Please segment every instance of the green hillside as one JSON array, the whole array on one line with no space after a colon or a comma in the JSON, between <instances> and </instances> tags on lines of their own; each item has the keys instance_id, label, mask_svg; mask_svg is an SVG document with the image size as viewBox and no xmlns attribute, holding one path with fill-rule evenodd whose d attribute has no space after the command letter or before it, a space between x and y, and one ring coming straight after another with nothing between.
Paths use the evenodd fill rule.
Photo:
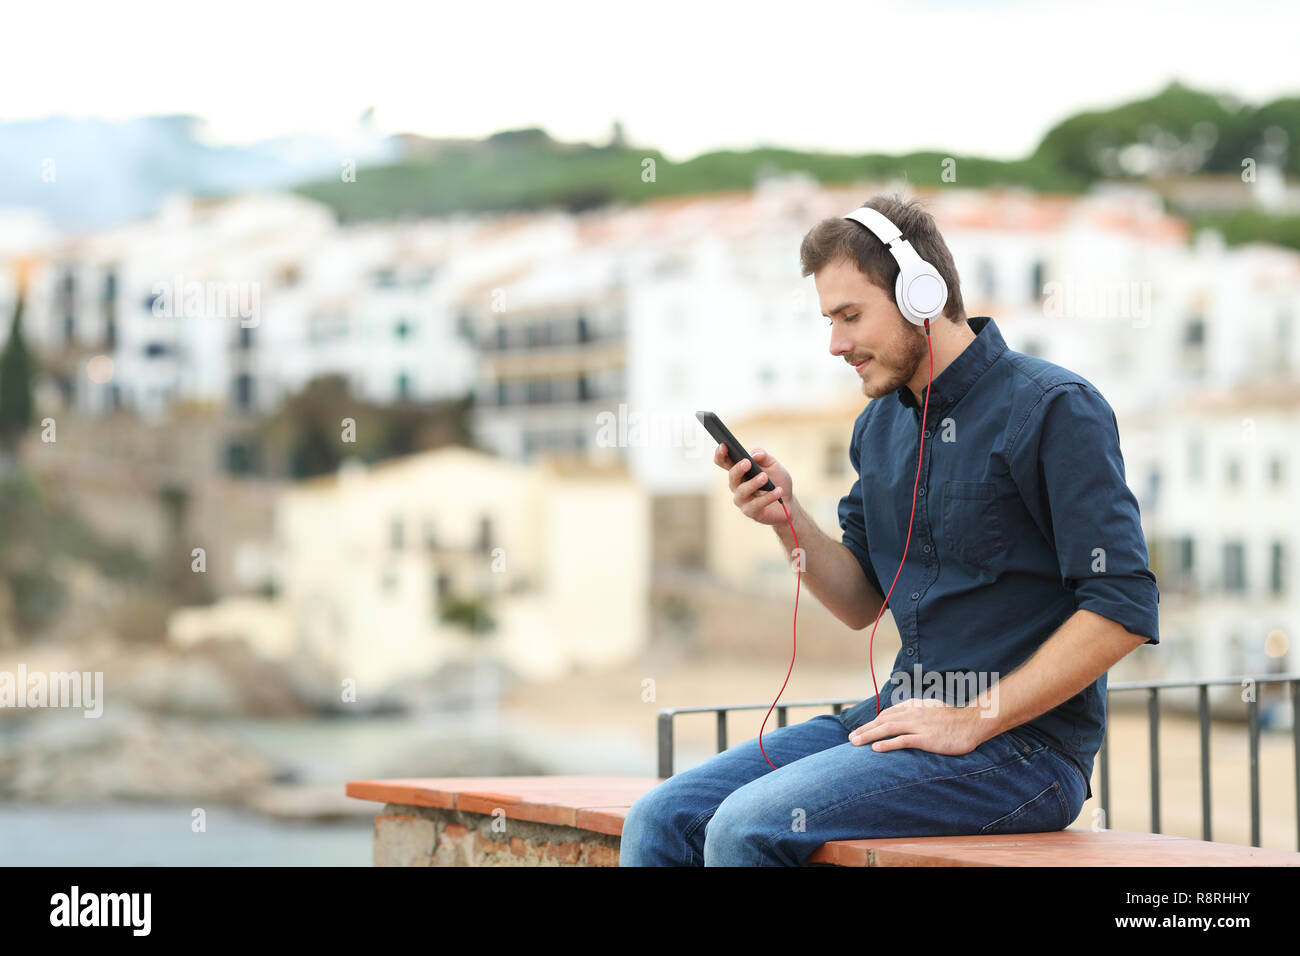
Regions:
<instances>
[{"instance_id":1,"label":"green hillside","mask_svg":"<svg viewBox=\"0 0 1300 956\"><path fill-rule=\"evenodd\" d=\"M1153 175L1188 173L1240 174L1243 158L1278 157L1288 175L1300 177L1300 98L1285 98L1257 107L1227 96L1195 91L1175 82L1150 98L1069 117L1051 128L1030 156L1013 162L927 151L903 155L811 153L770 147L706 153L675 164L654 149L629 147L616 140L607 145L561 144L538 128L504 131L482 140L442 146L428 158L359 169L355 182L325 181L304 184L296 191L330 205L344 222L478 212L561 208L574 211L668 196L750 189L759 174L803 170L825 183L848 184L870 178L904 178L914 186L933 186L952 181L968 187L1021 186L1044 192L1078 193L1099 179L1141 181ZM1230 242L1259 237L1295 245L1297 218L1252 214L1229 217ZM645 160L654 160L654 182L643 181Z\"/></svg>"}]
</instances>

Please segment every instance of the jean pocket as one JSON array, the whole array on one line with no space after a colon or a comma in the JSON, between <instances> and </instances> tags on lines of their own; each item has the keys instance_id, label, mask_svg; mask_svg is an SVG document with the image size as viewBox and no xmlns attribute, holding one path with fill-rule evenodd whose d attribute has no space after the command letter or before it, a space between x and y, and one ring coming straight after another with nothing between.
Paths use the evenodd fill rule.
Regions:
<instances>
[{"instance_id":1,"label":"jean pocket","mask_svg":"<svg viewBox=\"0 0 1300 956\"><path fill-rule=\"evenodd\" d=\"M1010 812L981 827L980 834L1047 832L1064 829L1069 824L1069 809L1059 781L1054 781L1035 796Z\"/></svg>"},{"instance_id":2,"label":"jean pocket","mask_svg":"<svg viewBox=\"0 0 1300 956\"><path fill-rule=\"evenodd\" d=\"M1005 546L996 493L996 486L993 482L948 480L944 487L943 518L944 538L949 552L963 562L981 569L988 569L996 557L1005 551Z\"/></svg>"},{"instance_id":3,"label":"jean pocket","mask_svg":"<svg viewBox=\"0 0 1300 956\"><path fill-rule=\"evenodd\" d=\"M1026 734L1017 734L1012 731L1006 731L1000 736L1020 754L1027 756L1045 749L1047 745Z\"/></svg>"}]
</instances>

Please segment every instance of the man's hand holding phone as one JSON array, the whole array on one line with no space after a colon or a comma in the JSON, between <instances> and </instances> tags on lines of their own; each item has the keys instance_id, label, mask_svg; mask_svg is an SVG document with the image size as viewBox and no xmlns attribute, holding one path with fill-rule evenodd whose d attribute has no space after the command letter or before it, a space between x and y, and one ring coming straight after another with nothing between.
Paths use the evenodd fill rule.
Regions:
<instances>
[{"instance_id":1,"label":"man's hand holding phone","mask_svg":"<svg viewBox=\"0 0 1300 956\"><path fill-rule=\"evenodd\" d=\"M734 502L744 515L763 525L771 526L786 523L786 508L791 507L794 500L790 475L777 460L761 449L755 448L750 453L755 462L763 471L751 477L745 473L750 470L750 461L733 462L724 444L718 444L714 457L715 464L727 471ZM776 487L772 491L764 493L760 490L770 478ZM781 502L780 497L785 499L786 507Z\"/></svg>"}]
</instances>

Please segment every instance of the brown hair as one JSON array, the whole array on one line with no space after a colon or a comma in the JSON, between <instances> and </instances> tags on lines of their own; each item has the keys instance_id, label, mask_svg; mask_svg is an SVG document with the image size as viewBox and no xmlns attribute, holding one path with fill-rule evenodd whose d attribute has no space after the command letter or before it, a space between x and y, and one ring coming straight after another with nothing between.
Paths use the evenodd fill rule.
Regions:
<instances>
[{"instance_id":1,"label":"brown hair","mask_svg":"<svg viewBox=\"0 0 1300 956\"><path fill-rule=\"evenodd\" d=\"M824 219L806 234L801 244L800 257L803 277L811 276L828 264L841 258L856 262L859 269L872 283L887 293L897 307L893 289L900 269L893 255L874 233L855 221L835 217ZM881 213L893 223L921 258L931 263L943 278L948 290L948 297L942 314L955 323L966 319L959 277L951 254L930 213L916 200L880 195L861 204Z\"/></svg>"}]
</instances>

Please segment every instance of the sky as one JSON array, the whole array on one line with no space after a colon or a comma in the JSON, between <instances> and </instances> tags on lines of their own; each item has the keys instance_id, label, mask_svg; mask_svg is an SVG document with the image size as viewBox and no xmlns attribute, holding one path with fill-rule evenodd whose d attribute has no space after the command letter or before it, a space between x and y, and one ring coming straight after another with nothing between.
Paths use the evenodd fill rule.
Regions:
<instances>
[{"instance_id":1,"label":"sky","mask_svg":"<svg viewBox=\"0 0 1300 956\"><path fill-rule=\"evenodd\" d=\"M1255 103L1300 92L1293 38L1300 33L1300 5L1264 0L1221 2L959 0L748 2L463 2L369 0L347 4L228 0L221 2L109 2L7 5L5 53L0 59L0 122L58 115L121 118L189 112L205 118L203 139L214 144L237 144L294 133L324 133L347 139L368 107L380 132L477 137L508 128L542 126L558 139L604 142L617 118L631 144L657 147L675 161L709 150L767 145L850 153L935 149L1004 159L1024 156L1054 123L1079 110L1104 108L1156 93L1172 80Z\"/></svg>"}]
</instances>

